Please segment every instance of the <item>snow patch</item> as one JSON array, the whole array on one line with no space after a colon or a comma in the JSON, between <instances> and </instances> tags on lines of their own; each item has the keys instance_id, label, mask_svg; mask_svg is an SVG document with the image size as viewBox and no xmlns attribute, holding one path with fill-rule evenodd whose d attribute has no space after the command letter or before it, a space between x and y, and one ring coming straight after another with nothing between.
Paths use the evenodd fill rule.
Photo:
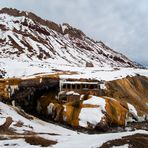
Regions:
<instances>
[{"instance_id":1,"label":"snow patch","mask_svg":"<svg viewBox=\"0 0 148 148\"><path fill-rule=\"evenodd\" d=\"M129 111L129 113L131 113L132 114L134 118L138 120L138 116L137 112L135 108L132 104L128 103L127 103Z\"/></svg>"},{"instance_id":2,"label":"snow patch","mask_svg":"<svg viewBox=\"0 0 148 148\"><path fill-rule=\"evenodd\" d=\"M94 127L99 123L104 116L104 113L103 113L105 110L105 104L106 104L104 99L99 97L93 96L91 96L91 98L85 101L83 101L83 104L94 105L96 105L100 107L90 108L82 108L79 115L79 125L82 127L88 127L90 125Z\"/></svg>"},{"instance_id":3,"label":"snow patch","mask_svg":"<svg viewBox=\"0 0 148 148\"><path fill-rule=\"evenodd\" d=\"M66 92L66 95L75 95L79 96L80 94L73 91L68 91L70 92Z\"/></svg>"},{"instance_id":4,"label":"snow patch","mask_svg":"<svg viewBox=\"0 0 148 148\"><path fill-rule=\"evenodd\" d=\"M83 127L87 127L85 128L89 127L90 124L93 128L101 121L102 117L104 117L104 113L103 115L101 108L97 107L98 108L82 108L80 113L79 116L79 126Z\"/></svg>"},{"instance_id":5,"label":"snow patch","mask_svg":"<svg viewBox=\"0 0 148 148\"><path fill-rule=\"evenodd\" d=\"M113 148L129 148L129 144L124 144L126 145L116 146L110 147Z\"/></svg>"},{"instance_id":6,"label":"snow patch","mask_svg":"<svg viewBox=\"0 0 148 148\"><path fill-rule=\"evenodd\" d=\"M100 106L100 107L104 112L105 110L105 106L106 104L105 99L101 98L102 97L92 96L90 94L90 98L87 100L83 101L83 105L84 104L96 105Z\"/></svg>"},{"instance_id":7,"label":"snow patch","mask_svg":"<svg viewBox=\"0 0 148 148\"><path fill-rule=\"evenodd\" d=\"M50 103L47 107L48 114L51 115L52 115L53 111L54 105L53 103Z\"/></svg>"}]
</instances>

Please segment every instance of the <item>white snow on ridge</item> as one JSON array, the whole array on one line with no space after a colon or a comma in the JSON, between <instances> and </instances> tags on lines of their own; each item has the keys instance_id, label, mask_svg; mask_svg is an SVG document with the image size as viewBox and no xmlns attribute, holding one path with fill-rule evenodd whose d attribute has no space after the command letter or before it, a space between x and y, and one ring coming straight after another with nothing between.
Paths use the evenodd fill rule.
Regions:
<instances>
[{"instance_id":1,"label":"white snow on ridge","mask_svg":"<svg viewBox=\"0 0 148 148\"><path fill-rule=\"evenodd\" d=\"M81 72L81 73L73 75L61 75L60 78L63 79L71 78L78 79L82 78L87 79L93 79L100 80L111 81L113 80L125 78L127 76L136 76L137 74L148 77L148 69L142 69L126 68L121 68L117 70L111 69L113 70L107 70L107 67L106 70L99 70L99 67L98 70L96 70L97 68L92 69L88 68L84 68Z\"/></svg>"},{"instance_id":2,"label":"white snow on ridge","mask_svg":"<svg viewBox=\"0 0 148 148\"><path fill-rule=\"evenodd\" d=\"M87 79L92 79L110 81L124 78L127 76L136 76L137 74L148 77L148 69L144 69L126 68L118 68L118 70L114 70L113 68L109 67L99 68L101 67L91 67L93 68L84 67L68 66L62 64L64 63L55 63L49 62L51 63L40 61L25 61L27 60L22 61L20 57L20 59L12 59L14 60L7 58L0 58L0 69L4 69L7 73L5 77L20 77L33 75L39 73L46 73L48 74L55 73L55 70L62 71L75 72L78 74L66 75L61 75L60 78L62 79L73 78L78 79L82 78Z\"/></svg>"}]
</instances>

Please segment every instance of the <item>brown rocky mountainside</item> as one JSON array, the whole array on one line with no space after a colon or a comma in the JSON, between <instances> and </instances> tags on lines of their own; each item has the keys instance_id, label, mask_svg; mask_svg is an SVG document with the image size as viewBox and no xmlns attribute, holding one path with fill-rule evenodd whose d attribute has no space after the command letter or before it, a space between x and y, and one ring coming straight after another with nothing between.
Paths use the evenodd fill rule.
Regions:
<instances>
[{"instance_id":1,"label":"brown rocky mountainside","mask_svg":"<svg viewBox=\"0 0 148 148\"><path fill-rule=\"evenodd\" d=\"M74 28L67 24L59 25L55 23L41 18L30 12L20 11L13 9L3 8L5 9L0 10L0 33L1 31L0 40L0 58L18 59L24 61L33 61L37 60L52 63L56 63L61 60L63 64L67 65L80 66L84 66L88 62L93 64L93 66L98 66L105 67L103 66L118 67L138 67L136 64L123 55L115 51L108 47L102 42L98 42L93 40L86 36L83 32L78 29Z\"/></svg>"}]
</instances>

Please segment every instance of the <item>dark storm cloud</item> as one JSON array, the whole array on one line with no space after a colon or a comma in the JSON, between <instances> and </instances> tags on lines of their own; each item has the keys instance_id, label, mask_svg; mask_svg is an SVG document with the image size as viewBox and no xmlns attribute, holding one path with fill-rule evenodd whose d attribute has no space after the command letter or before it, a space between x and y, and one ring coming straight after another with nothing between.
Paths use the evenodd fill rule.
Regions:
<instances>
[{"instance_id":1,"label":"dark storm cloud","mask_svg":"<svg viewBox=\"0 0 148 148\"><path fill-rule=\"evenodd\" d=\"M101 40L111 47L121 52L129 57L134 60L139 62L143 64L148 64L148 40L147 42L148 36L148 1L146 0L99 0L93 1L95 0L0 0L0 7L11 7L23 10L33 11L33 12L42 17L59 23L67 22L72 25L81 29L88 35L93 38L97 40Z\"/></svg>"}]
</instances>

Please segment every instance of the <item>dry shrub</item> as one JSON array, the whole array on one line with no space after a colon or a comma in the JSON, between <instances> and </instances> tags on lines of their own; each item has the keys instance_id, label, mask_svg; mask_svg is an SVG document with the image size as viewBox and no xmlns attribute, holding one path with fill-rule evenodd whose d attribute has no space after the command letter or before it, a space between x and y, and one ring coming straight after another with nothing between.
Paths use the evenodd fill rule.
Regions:
<instances>
[{"instance_id":1,"label":"dry shrub","mask_svg":"<svg viewBox=\"0 0 148 148\"><path fill-rule=\"evenodd\" d=\"M33 117L29 115L22 110L20 109L16 109L16 112L20 115L26 118L26 119L33 120Z\"/></svg>"},{"instance_id":2,"label":"dry shrub","mask_svg":"<svg viewBox=\"0 0 148 148\"><path fill-rule=\"evenodd\" d=\"M25 137L25 141L30 144L33 145L41 145L43 147L47 147L53 145L57 143L56 141L48 140L41 137L33 136L29 137Z\"/></svg>"},{"instance_id":3,"label":"dry shrub","mask_svg":"<svg viewBox=\"0 0 148 148\"><path fill-rule=\"evenodd\" d=\"M25 124L21 121L19 121L15 124L13 125L17 127L21 127Z\"/></svg>"},{"instance_id":4,"label":"dry shrub","mask_svg":"<svg viewBox=\"0 0 148 148\"><path fill-rule=\"evenodd\" d=\"M8 130L9 126L11 125L13 121L11 117L7 117L5 123L4 124L0 126L0 131L3 131Z\"/></svg>"}]
</instances>

